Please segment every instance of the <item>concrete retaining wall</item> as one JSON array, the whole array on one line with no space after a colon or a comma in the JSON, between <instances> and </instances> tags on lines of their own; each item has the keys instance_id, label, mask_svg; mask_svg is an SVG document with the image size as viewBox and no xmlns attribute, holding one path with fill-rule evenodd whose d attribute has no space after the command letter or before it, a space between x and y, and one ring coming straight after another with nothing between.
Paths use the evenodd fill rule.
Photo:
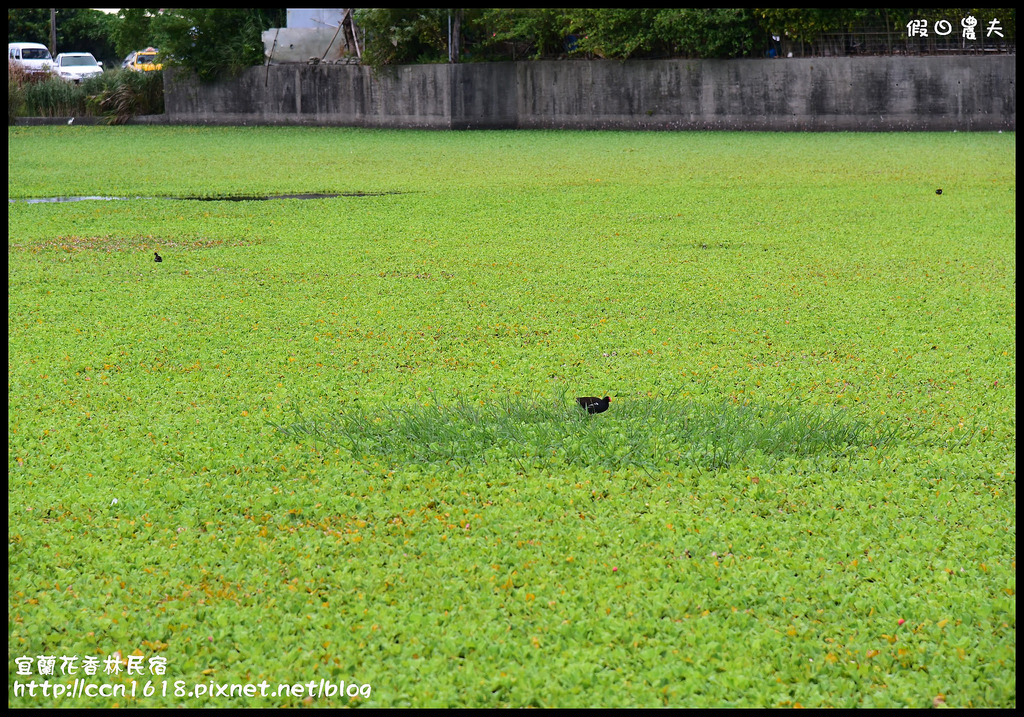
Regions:
<instances>
[{"instance_id":1,"label":"concrete retaining wall","mask_svg":"<svg viewBox=\"0 0 1024 717\"><path fill-rule=\"evenodd\" d=\"M174 124L278 124L451 129L482 128L566 128L585 129L886 131L891 130L1015 130L1015 56L879 57L749 60L552 61L399 66L376 72L359 65L285 65L251 68L235 80L205 85L184 74L168 70L165 82L167 122Z\"/></svg>"}]
</instances>

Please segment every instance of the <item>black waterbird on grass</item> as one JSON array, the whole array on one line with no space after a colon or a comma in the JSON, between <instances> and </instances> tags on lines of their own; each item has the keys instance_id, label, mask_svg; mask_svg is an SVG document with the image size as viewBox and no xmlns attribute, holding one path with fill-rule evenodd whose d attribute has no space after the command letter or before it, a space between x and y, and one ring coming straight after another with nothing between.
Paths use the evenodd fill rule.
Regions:
<instances>
[{"instance_id":1,"label":"black waterbird on grass","mask_svg":"<svg viewBox=\"0 0 1024 717\"><path fill-rule=\"evenodd\" d=\"M157 262L162 262L163 260L161 256L155 250L154 254L155 256L154 261Z\"/></svg>"},{"instance_id":2,"label":"black waterbird on grass","mask_svg":"<svg viewBox=\"0 0 1024 717\"><path fill-rule=\"evenodd\" d=\"M591 397L580 397L576 398L576 402L580 407L585 409L590 414L602 413L609 408L610 398L607 396L603 398Z\"/></svg>"},{"instance_id":3,"label":"black waterbird on grass","mask_svg":"<svg viewBox=\"0 0 1024 717\"><path fill-rule=\"evenodd\" d=\"M942 195L943 191L940 187L939 189L937 189L935 193L938 195Z\"/></svg>"}]
</instances>

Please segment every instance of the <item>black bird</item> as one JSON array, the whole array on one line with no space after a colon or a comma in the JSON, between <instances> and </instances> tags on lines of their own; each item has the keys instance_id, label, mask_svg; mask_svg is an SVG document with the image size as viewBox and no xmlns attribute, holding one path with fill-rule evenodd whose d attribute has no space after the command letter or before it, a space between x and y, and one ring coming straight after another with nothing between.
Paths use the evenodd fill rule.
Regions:
<instances>
[{"instance_id":1,"label":"black bird","mask_svg":"<svg viewBox=\"0 0 1024 717\"><path fill-rule=\"evenodd\" d=\"M593 414L605 412L609 408L610 398L607 396L603 398L591 397L579 397L575 399L579 406L587 410L588 414Z\"/></svg>"},{"instance_id":2,"label":"black bird","mask_svg":"<svg viewBox=\"0 0 1024 717\"><path fill-rule=\"evenodd\" d=\"M162 262L163 260L161 256L155 250L154 254L155 256L154 261L157 262Z\"/></svg>"},{"instance_id":3,"label":"black bird","mask_svg":"<svg viewBox=\"0 0 1024 717\"><path fill-rule=\"evenodd\" d=\"M935 193L938 195L942 195L942 191L944 191L940 188L938 189L937 189Z\"/></svg>"}]
</instances>

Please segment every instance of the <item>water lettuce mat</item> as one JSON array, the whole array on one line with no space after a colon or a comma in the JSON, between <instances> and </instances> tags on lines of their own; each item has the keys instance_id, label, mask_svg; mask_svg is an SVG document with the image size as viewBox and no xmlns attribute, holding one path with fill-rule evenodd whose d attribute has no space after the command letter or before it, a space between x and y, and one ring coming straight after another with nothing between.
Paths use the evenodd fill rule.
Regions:
<instances>
[{"instance_id":1,"label":"water lettuce mat","mask_svg":"<svg viewBox=\"0 0 1024 717\"><path fill-rule=\"evenodd\" d=\"M353 128L9 127L8 288L8 702L11 707L1014 707L1016 699L1016 496L1015 133L399 132ZM609 395L609 410L589 416L574 401ZM126 197L119 201L27 202L56 197Z\"/></svg>"}]
</instances>

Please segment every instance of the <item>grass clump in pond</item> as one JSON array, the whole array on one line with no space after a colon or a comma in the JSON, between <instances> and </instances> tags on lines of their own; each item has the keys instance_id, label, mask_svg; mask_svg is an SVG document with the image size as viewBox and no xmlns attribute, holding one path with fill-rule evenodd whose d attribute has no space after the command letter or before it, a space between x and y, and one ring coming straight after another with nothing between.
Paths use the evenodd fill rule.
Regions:
<instances>
[{"instance_id":1,"label":"grass clump in pond","mask_svg":"<svg viewBox=\"0 0 1024 717\"><path fill-rule=\"evenodd\" d=\"M757 455L771 463L785 457L838 456L852 447L879 446L909 439L910 428L869 423L838 407L823 408L792 401L771 405L727 400L675 400L671 396L613 400L614 409L600 416L590 416L562 394L546 400L537 395L508 397L495 402L458 400L451 404L416 404L367 410L359 408L328 415L303 416L297 407L294 422L275 426L280 433L306 443L342 451L355 459L373 457L398 465L409 462L442 466L464 466L508 462L522 469L567 466L613 469L638 468L650 470L681 466L718 470Z\"/></svg>"}]
</instances>

